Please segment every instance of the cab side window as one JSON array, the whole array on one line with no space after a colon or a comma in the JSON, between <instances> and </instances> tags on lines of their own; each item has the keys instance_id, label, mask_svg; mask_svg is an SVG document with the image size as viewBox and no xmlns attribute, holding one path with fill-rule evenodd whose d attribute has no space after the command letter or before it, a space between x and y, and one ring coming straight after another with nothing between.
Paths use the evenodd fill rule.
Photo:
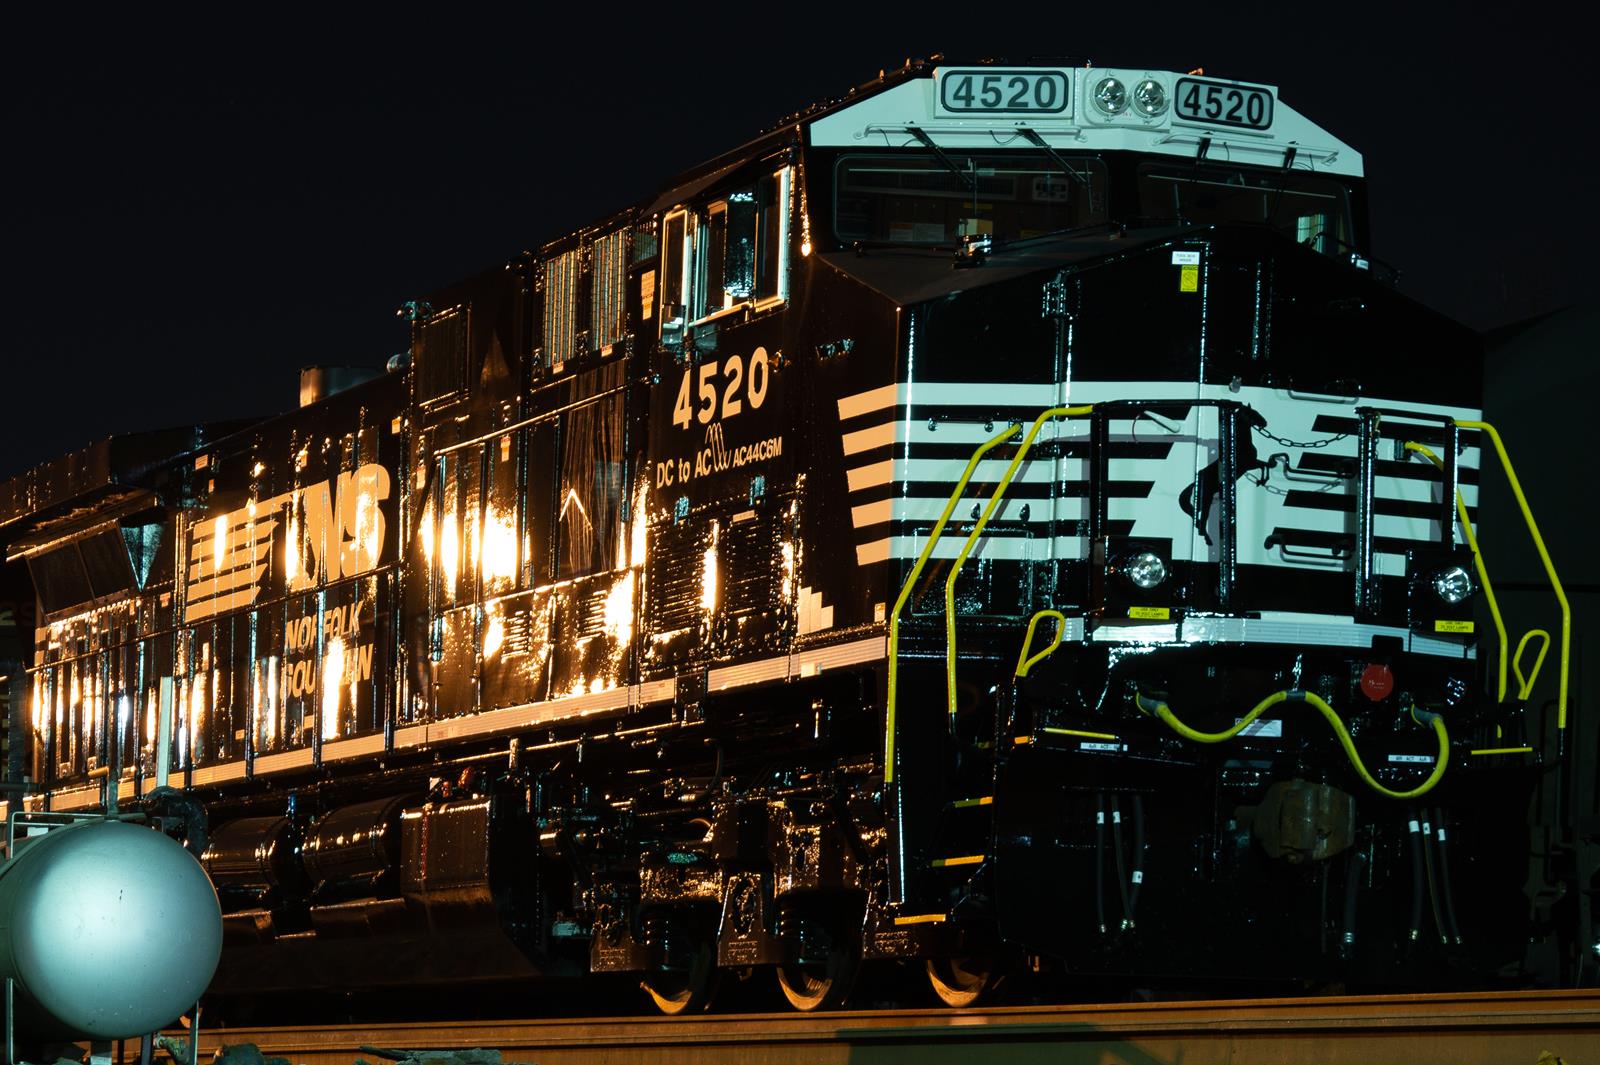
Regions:
<instances>
[{"instance_id":1,"label":"cab side window","mask_svg":"<svg viewBox=\"0 0 1600 1065\"><path fill-rule=\"evenodd\" d=\"M738 309L760 310L787 299L788 289L789 194L792 170L786 166L744 186L702 204L669 212L663 220L661 232L661 329L666 332Z\"/></svg>"}]
</instances>

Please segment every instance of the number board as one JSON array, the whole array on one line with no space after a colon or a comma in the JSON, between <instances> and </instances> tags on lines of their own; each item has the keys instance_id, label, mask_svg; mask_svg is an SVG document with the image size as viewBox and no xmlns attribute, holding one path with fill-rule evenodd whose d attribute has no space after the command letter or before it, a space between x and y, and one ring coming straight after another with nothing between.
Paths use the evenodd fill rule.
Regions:
<instances>
[{"instance_id":1,"label":"number board","mask_svg":"<svg viewBox=\"0 0 1600 1065\"><path fill-rule=\"evenodd\" d=\"M1018 114L1071 117L1071 78L1067 71L1034 69L1012 70L988 68L949 68L938 71L938 96L936 113L948 116L984 114Z\"/></svg>"},{"instance_id":2,"label":"number board","mask_svg":"<svg viewBox=\"0 0 1600 1065\"><path fill-rule=\"evenodd\" d=\"M1270 128L1273 118L1273 96L1269 90L1183 77L1176 83L1175 110L1179 117L1187 120L1257 129Z\"/></svg>"}]
</instances>

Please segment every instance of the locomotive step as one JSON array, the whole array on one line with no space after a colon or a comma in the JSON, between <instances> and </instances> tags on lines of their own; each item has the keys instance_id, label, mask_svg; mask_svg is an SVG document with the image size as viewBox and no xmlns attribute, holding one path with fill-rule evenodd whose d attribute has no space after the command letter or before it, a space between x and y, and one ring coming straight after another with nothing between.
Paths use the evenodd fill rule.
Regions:
<instances>
[{"instance_id":1,"label":"locomotive step","mask_svg":"<svg viewBox=\"0 0 1600 1065\"><path fill-rule=\"evenodd\" d=\"M930 913L901 915L895 917L893 923L897 926L907 926L925 924L942 924L948 920L948 914L941 912L932 912Z\"/></svg>"},{"instance_id":2,"label":"locomotive step","mask_svg":"<svg viewBox=\"0 0 1600 1065\"><path fill-rule=\"evenodd\" d=\"M986 860L987 855L983 854L974 854L935 859L930 862L930 868L945 868L980 864Z\"/></svg>"}]
</instances>

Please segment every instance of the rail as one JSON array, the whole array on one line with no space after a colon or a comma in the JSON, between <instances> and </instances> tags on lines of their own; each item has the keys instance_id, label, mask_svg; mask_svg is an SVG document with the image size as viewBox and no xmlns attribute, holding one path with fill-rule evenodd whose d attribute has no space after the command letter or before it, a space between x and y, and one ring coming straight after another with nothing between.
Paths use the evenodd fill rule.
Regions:
<instances>
[{"instance_id":1,"label":"rail","mask_svg":"<svg viewBox=\"0 0 1600 1065\"><path fill-rule=\"evenodd\" d=\"M1038 434L1046 422L1058 418L1079 417L1093 413L1093 405L1049 408L1036 417L955 559L946 580L944 598L947 644L946 651L947 709L952 721L957 714L957 653L954 596L955 584L970 554L1007 491L1018 469L1029 453ZM936 538L930 537L929 551Z\"/></svg>"},{"instance_id":2,"label":"rail","mask_svg":"<svg viewBox=\"0 0 1600 1065\"><path fill-rule=\"evenodd\" d=\"M1498 646L1497 667L1497 701L1504 702L1508 684L1508 651L1509 639L1503 616L1477 540L1465 501L1457 489L1454 493L1457 514L1456 519L1462 528L1464 537L1473 555L1474 566L1479 576L1497 635ZM1445 472L1445 463L1430 447L1414 441L1406 441L1403 446L1406 451L1422 456L1434 464L1441 472ZM1542 630L1534 630L1526 634L1519 646L1519 651L1536 632L1543 634L1547 651L1550 636ZM1525 698L1532 685L1533 678L1528 678L1518 697ZM1541 652L1534 670L1535 678L1544 656ZM1523 680L1519 665L1519 683ZM1447 484L1444 488L1448 494L1451 488Z\"/></svg>"},{"instance_id":3,"label":"rail","mask_svg":"<svg viewBox=\"0 0 1600 1065\"><path fill-rule=\"evenodd\" d=\"M887 786L893 784L895 775L895 747L897 700L899 619L916 583L942 534L943 530L983 457L1017 433L1021 426L1011 425L979 446L969 460L950 497L904 583L889 616L886 653L888 660L885 729L884 781Z\"/></svg>"},{"instance_id":4,"label":"rail","mask_svg":"<svg viewBox=\"0 0 1600 1065\"><path fill-rule=\"evenodd\" d=\"M1156 1065L1179 1062L1312 1061L1333 1065L1368 1065L1375 1061L1442 1062L1464 1065L1600 1060L1600 991L1590 990L1493 992L1023 1006L964 1010L853 1010L817 1013L717 1014L699 1017L616 1017L213 1029L201 1033L198 1057L205 1060L224 1045L254 1044L261 1052L306 1065L350 1065L358 1057L376 1060L367 1046L440 1052L496 1047L504 1061L552 1065L653 1063L879 1063L893 1065L941 1060L1021 1060L1122 1061Z\"/></svg>"},{"instance_id":5,"label":"rail","mask_svg":"<svg viewBox=\"0 0 1600 1065\"><path fill-rule=\"evenodd\" d=\"M1036 612L1028 625L1016 668L1014 672L1014 678L1019 679L1025 678L1033 665L1052 654L1060 645L1064 637L1066 629L1066 618L1062 612L1048 609ZM1055 634L1048 646L1043 650L1029 655L1038 624L1046 618L1053 618L1057 623Z\"/></svg>"},{"instance_id":6,"label":"rail","mask_svg":"<svg viewBox=\"0 0 1600 1065\"><path fill-rule=\"evenodd\" d=\"M1558 660L1559 682L1557 728L1564 742L1567 723L1571 629L1571 609L1564 590L1498 431L1489 423L1481 421L1456 421L1458 427L1482 431L1492 443L1514 497L1560 607L1562 619L1561 640ZM1520 660L1521 648L1520 644L1518 654Z\"/></svg>"}]
</instances>

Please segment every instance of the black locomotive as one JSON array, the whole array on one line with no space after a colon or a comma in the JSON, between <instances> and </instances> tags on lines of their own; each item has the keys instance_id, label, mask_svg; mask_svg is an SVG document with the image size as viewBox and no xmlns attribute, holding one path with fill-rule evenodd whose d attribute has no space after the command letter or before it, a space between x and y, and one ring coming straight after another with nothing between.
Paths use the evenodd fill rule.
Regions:
<instances>
[{"instance_id":1,"label":"black locomotive","mask_svg":"<svg viewBox=\"0 0 1600 1065\"><path fill-rule=\"evenodd\" d=\"M300 409L263 421L109 439L0 486L0 535L38 600L35 642L15 678L13 768L36 808L93 808L109 788L185 833L223 898L227 941L217 994L634 971L663 1011L704 1007L722 970L770 967L798 1009L841 1002L863 959L915 962L947 1003L973 1003L1014 966L1161 979L1419 987L1561 978L1527 969L1527 798L1557 757L1559 728L1523 722L1537 648L1477 639L1497 619L1470 536L1481 470L1499 467L1481 422L1479 338L1396 293L1369 261L1361 157L1260 86L1145 70L916 63L789 120L624 211L405 308L414 341L383 373L306 372Z\"/></svg>"}]
</instances>

